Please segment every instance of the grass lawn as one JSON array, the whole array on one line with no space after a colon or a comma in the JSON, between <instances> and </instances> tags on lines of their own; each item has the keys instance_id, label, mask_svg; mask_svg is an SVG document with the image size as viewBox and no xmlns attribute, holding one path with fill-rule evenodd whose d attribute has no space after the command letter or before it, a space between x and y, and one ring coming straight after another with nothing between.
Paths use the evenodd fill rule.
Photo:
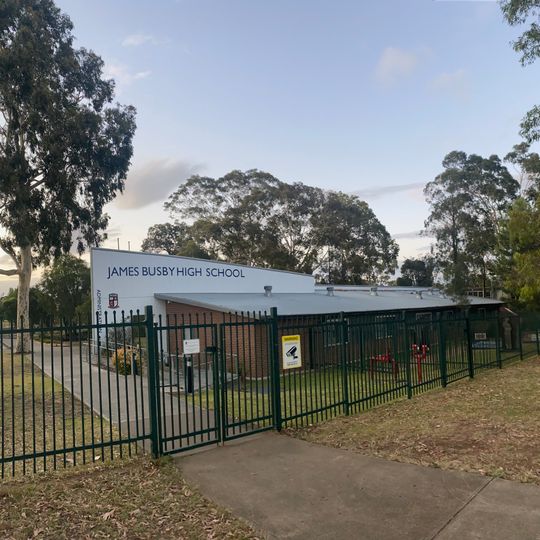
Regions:
<instances>
[{"instance_id":1,"label":"grass lawn","mask_svg":"<svg viewBox=\"0 0 540 540\"><path fill-rule=\"evenodd\" d=\"M291 370L280 377L280 397L282 417L287 425L297 427L302 424L319 422L337 414L344 414L343 403L345 399L343 373L339 367L327 367L322 369L308 370ZM363 370L358 369L359 362L351 363L347 370L348 396L352 411L370 408L387 402L405 398L407 394L407 368L402 364L396 364L397 373L393 374L393 366L389 363L370 363L366 359ZM246 380L242 382L236 377L228 386L226 392L227 415L232 421L249 423L254 419L260 419L271 415L272 408L270 388L271 380ZM422 392L441 385L438 352L435 348L433 353L418 363L412 358L409 377L415 393ZM449 380L468 376L468 362L466 356L466 351L449 348L447 352L447 371ZM488 365L496 365L496 350L485 349L473 351L473 361L477 370ZM197 406L207 409L214 409L214 390L198 392L192 398ZM256 422L259 426L270 425L271 419ZM514 356L519 356L519 352L512 352Z\"/></svg>"},{"instance_id":2,"label":"grass lawn","mask_svg":"<svg viewBox=\"0 0 540 540\"><path fill-rule=\"evenodd\" d=\"M257 538L255 532L246 524L209 502L186 484L179 469L169 460L157 466L143 457L131 460L52 473L46 473L42 476L21 478L0 486L0 538L13 539L129 538L192 539L224 538L237 539Z\"/></svg>"},{"instance_id":3,"label":"grass lawn","mask_svg":"<svg viewBox=\"0 0 540 540\"><path fill-rule=\"evenodd\" d=\"M306 412L317 411L306 416L308 422L313 422L323 420L333 413L325 409L334 409L341 410L344 397L342 372L335 368L300 372L295 370L281 376L280 384L281 392L280 396L282 415L284 420ZM226 389L227 416L236 421L247 421L271 415L272 409L270 388L271 380L250 380L240 383L237 378ZM383 393L389 393L386 399L393 399L404 395L405 382L402 376L395 380L392 373L388 370L376 372L371 376L366 371L350 370L348 376L350 400L360 396L379 396ZM214 409L214 391L210 390L198 393L193 396L196 405L206 408ZM271 423L269 419L258 423L262 426Z\"/></svg>"},{"instance_id":4,"label":"grass lawn","mask_svg":"<svg viewBox=\"0 0 540 540\"><path fill-rule=\"evenodd\" d=\"M0 365L0 458L2 462L0 466L0 478L6 478L23 473L38 472L59 467L66 467L83 462L91 462L110 459L119 455L132 453L138 450L134 444L117 445L113 448L96 448L95 450L75 451L68 450L77 446L96 444L119 439L117 430L108 422L95 414L78 400L66 389L46 375L32 363L28 355L24 359L19 355L12 355L4 350L3 361ZM56 450L60 452L55 455L39 456L45 452ZM25 460L12 460L13 456L32 456Z\"/></svg>"},{"instance_id":5,"label":"grass lawn","mask_svg":"<svg viewBox=\"0 0 540 540\"><path fill-rule=\"evenodd\" d=\"M498 369L484 370L473 380L466 379L452 384L445 389L434 390L405 401L390 403L355 416L339 417L318 425L287 431L292 435L311 442L347 449L368 455L373 455L393 460L451 469L458 469L527 482L540 483L540 360L535 357Z\"/></svg>"}]
</instances>

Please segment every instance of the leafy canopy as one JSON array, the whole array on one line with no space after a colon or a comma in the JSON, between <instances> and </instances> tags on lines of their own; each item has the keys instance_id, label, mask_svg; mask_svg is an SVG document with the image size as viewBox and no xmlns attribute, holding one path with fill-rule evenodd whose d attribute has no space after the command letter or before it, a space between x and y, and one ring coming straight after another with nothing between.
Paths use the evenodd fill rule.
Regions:
<instances>
[{"instance_id":1,"label":"leafy canopy","mask_svg":"<svg viewBox=\"0 0 540 540\"><path fill-rule=\"evenodd\" d=\"M426 257L422 259L406 259L400 269L401 273L401 277L397 278L396 283L399 286L407 286L430 287L433 285L434 280L433 276L434 272L434 262L431 257Z\"/></svg>"},{"instance_id":2,"label":"leafy canopy","mask_svg":"<svg viewBox=\"0 0 540 540\"><path fill-rule=\"evenodd\" d=\"M59 320L73 321L78 313L78 308L87 304L90 297L90 269L83 260L67 253L55 259L51 267L45 269L38 289L50 299L53 310L52 314ZM85 312L80 315L87 315Z\"/></svg>"},{"instance_id":3,"label":"leafy canopy","mask_svg":"<svg viewBox=\"0 0 540 540\"><path fill-rule=\"evenodd\" d=\"M53 308L50 298L37 287L31 287L29 291L29 309L31 321L38 323L42 322L47 323L51 321ZM0 299L0 320L12 323L15 325L17 324L17 300L18 292L17 288L10 288L7 294Z\"/></svg>"},{"instance_id":4,"label":"leafy canopy","mask_svg":"<svg viewBox=\"0 0 540 540\"><path fill-rule=\"evenodd\" d=\"M492 266L496 257L497 240L502 220L519 190L519 185L496 155L486 158L454 150L443 159L443 172L427 185L424 191L431 212L425 223L425 234L435 238L434 253L438 266L442 271L450 293L459 297L463 296L467 289L481 286L484 290L493 276Z\"/></svg>"},{"instance_id":5,"label":"leafy canopy","mask_svg":"<svg viewBox=\"0 0 540 540\"><path fill-rule=\"evenodd\" d=\"M520 54L520 58L522 65L530 64L536 61L540 56L540 0L501 0L501 8L506 21L512 26L517 26L526 25L527 27L513 44L514 50ZM529 142L540 140L540 106L534 106L526 115L522 121L520 134Z\"/></svg>"},{"instance_id":6,"label":"leafy canopy","mask_svg":"<svg viewBox=\"0 0 540 540\"><path fill-rule=\"evenodd\" d=\"M198 176L191 177L174 192L164 206L171 214L172 223L151 226L143 246L144 250L163 251L173 254L222 259L237 263L312 273L317 273L322 280L358 283L382 279L395 268L398 247L366 203L354 196L324 190L299 183L288 184L263 171L251 170L246 172L233 171L218 179Z\"/></svg>"},{"instance_id":7,"label":"leafy canopy","mask_svg":"<svg viewBox=\"0 0 540 540\"><path fill-rule=\"evenodd\" d=\"M123 188L132 153L132 139L135 129L135 109L113 104L114 81L103 79L103 62L92 50L73 48L72 22L55 5L52 0L3 0L0 4L0 226L2 230L0 245L19 264L21 258L15 249L31 246L34 264L46 262L50 257L68 251L75 239L80 252L88 244L97 244L108 220L102 209Z\"/></svg>"},{"instance_id":8,"label":"leafy canopy","mask_svg":"<svg viewBox=\"0 0 540 540\"><path fill-rule=\"evenodd\" d=\"M531 202L519 197L515 202L509 212L507 223L507 235L511 256L511 263L505 275L505 287L517 301L520 306L535 310L540 308L540 258L540 199Z\"/></svg>"}]
</instances>

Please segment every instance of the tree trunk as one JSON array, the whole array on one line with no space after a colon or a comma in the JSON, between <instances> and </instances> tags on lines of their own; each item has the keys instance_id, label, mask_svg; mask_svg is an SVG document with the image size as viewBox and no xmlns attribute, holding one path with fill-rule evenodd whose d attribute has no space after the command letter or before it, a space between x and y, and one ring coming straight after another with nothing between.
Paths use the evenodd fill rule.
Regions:
<instances>
[{"instance_id":1,"label":"tree trunk","mask_svg":"<svg viewBox=\"0 0 540 540\"><path fill-rule=\"evenodd\" d=\"M30 329L29 306L29 298L30 284L32 272L32 255L31 246L27 246L20 249L20 267L18 285L17 308L17 329ZM29 332L22 332L17 335L15 348L17 352L25 352L30 351L31 346L30 341L30 336Z\"/></svg>"}]
</instances>

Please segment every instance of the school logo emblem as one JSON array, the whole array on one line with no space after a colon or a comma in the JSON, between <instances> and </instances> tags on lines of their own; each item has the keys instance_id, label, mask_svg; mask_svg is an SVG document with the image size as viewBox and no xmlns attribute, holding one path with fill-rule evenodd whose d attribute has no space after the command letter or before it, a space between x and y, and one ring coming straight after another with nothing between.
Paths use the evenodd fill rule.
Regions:
<instances>
[{"instance_id":1,"label":"school logo emblem","mask_svg":"<svg viewBox=\"0 0 540 540\"><path fill-rule=\"evenodd\" d=\"M115 309L119 307L118 294L116 293L110 293L109 296L109 308L111 309Z\"/></svg>"}]
</instances>

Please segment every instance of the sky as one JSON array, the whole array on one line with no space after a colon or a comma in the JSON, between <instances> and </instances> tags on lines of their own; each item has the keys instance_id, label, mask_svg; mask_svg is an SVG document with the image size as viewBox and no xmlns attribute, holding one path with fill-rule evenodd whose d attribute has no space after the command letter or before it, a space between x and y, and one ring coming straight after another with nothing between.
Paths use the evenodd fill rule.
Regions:
<instances>
[{"instance_id":1,"label":"sky","mask_svg":"<svg viewBox=\"0 0 540 540\"><path fill-rule=\"evenodd\" d=\"M357 194L367 201L400 246L400 261L426 253L430 240L418 235L429 212L421 188L441 171L442 158L451 151L504 156L519 139L519 120L540 99L539 64L523 68L510 44L520 31L504 23L497 1L440 0L56 0L73 21L76 46L91 48L105 60L105 74L117 81L117 101L136 106L138 113L133 159L124 194L106 207L111 218L106 247L138 250L149 226L168 220L162 204L176 187L193 173L219 177L234 169L260 169L286 180ZM13 280L2 278L0 289L5 289Z\"/></svg>"}]
</instances>

